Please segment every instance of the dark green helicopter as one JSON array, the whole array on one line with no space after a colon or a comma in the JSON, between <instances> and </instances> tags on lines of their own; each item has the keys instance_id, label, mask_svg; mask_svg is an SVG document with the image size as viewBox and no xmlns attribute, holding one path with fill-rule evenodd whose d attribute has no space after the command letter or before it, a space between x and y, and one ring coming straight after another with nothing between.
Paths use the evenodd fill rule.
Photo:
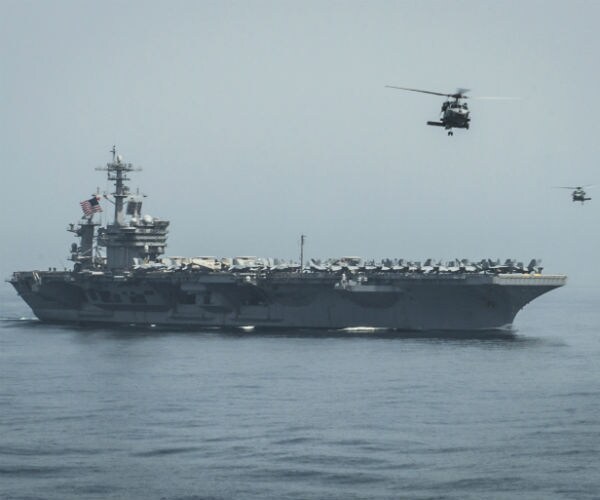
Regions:
<instances>
[{"instance_id":1,"label":"dark green helicopter","mask_svg":"<svg viewBox=\"0 0 600 500\"><path fill-rule=\"evenodd\" d=\"M568 189L573 190L571 194L573 203L578 201L582 203L582 204L586 201L593 199L590 197L586 197L586 193L584 188L592 187L594 185L586 185L584 186L579 186L575 187L569 186L559 186L556 188L564 189Z\"/></svg>"},{"instance_id":2,"label":"dark green helicopter","mask_svg":"<svg viewBox=\"0 0 600 500\"><path fill-rule=\"evenodd\" d=\"M447 97L449 99L442 104L440 117L439 121L428 121L426 125L444 127L448 132L449 137L453 135L452 128L460 128L469 129L470 121L470 112L467 103L463 101L467 99L489 100L499 99L497 100L514 99L509 97L470 97L466 95L469 89L459 88L453 93L446 93L387 85L386 88L390 88Z\"/></svg>"}]
</instances>

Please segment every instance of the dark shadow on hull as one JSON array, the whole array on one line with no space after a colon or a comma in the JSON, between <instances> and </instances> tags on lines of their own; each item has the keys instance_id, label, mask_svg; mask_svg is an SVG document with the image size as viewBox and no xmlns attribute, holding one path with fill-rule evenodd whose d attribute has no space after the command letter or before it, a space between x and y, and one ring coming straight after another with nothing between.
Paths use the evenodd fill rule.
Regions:
<instances>
[{"instance_id":1,"label":"dark shadow on hull","mask_svg":"<svg viewBox=\"0 0 600 500\"><path fill-rule=\"evenodd\" d=\"M264 337L301 338L345 338L406 339L413 340L417 339L444 340L498 340L513 341L523 337L514 330L474 330L470 331L452 330L401 330L373 328L324 329L309 328L253 327L210 327L136 324L122 324L108 325L104 323L87 322L83 323L50 322L34 319L13 319L5 318L1 320L12 327L32 329L46 329L50 327L64 331L88 333L103 333L115 337L129 338L155 336L166 336L170 334L182 335L219 335L234 338Z\"/></svg>"}]
</instances>

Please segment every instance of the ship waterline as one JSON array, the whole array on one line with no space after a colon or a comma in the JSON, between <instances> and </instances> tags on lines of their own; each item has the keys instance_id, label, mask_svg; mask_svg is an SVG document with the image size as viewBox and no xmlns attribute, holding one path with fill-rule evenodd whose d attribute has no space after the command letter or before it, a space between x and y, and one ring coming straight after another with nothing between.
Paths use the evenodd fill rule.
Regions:
<instances>
[{"instance_id":1,"label":"ship waterline","mask_svg":"<svg viewBox=\"0 0 600 500\"><path fill-rule=\"evenodd\" d=\"M94 212L89 212L77 223L68 228L81 239L71 248L72 271L16 271L9 280L40 320L50 322L119 325L158 325L188 327L236 327L338 329L375 328L418 331L435 330L463 331L507 329L511 327L518 312L533 299L566 283L566 275L543 275L539 262L534 259L526 266L509 259L504 264L485 259L477 263L458 260L443 265L429 260L423 265L398 259L387 259L377 264L354 257L304 263L303 252L299 263L244 257L232 259L164 257L169 222L141 214L142 196L131 194L125 183L127 173L134 170L131 164L123 163L113 147L113 161L103 168L114 183L115 220L104 228L94 221Z\"/></svg>"}]
</instances>

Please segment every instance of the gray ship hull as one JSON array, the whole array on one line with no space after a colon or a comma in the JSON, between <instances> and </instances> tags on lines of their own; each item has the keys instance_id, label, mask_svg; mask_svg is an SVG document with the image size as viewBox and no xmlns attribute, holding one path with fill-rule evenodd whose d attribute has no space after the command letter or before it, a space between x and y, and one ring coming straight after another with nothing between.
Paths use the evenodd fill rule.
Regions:
<instances>
[{"instance_id":1,"label":"gray ship hull","mask_svg":"<svg viewBox=\"0 0 600 500\"><path fill-rule=\"evenodd\" d=\"M343 329L368 328L414 331L446 330L451 331L499 330L510 329L516 315L527 303L546 292L565 284L566 276L523 274L446 274L376 273L360 276L354 281L333 273L274 273L270 274L218 272L212 273L187 272L171 273L153 272L118 275L100 273L52 272L16 272L10 281L41 321L82 324L179 326L184 327L226 327Z\"/></svg>"}]
</instances>

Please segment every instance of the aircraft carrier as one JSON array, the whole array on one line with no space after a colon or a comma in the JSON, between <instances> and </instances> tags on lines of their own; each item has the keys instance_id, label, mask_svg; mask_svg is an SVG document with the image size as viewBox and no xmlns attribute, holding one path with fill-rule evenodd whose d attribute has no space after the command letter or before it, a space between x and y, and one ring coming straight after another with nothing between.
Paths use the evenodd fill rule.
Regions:
<instances>
[{"instance_id":1,"label":"aircraft carrier","mask_svg":"<svg viewBox=\"0 0 600 500\"><path fill-rule=\"evenodd\" d=\"M429 259L421 263L392 258L376 262L354 257L344 257L322 261L311 259L305 262L302 250L299 262L245 256L228 258L202 257L164 257L169 221L142 214L142 196L132 192L125 184L134 167L122 159L112 148L112 161L101 167L115 186L114 192L104 197L114 205L114 220L103 227L97 220L101 208L99 195L81 203L84 215L79 222L67 228L80 240L71 247L72 270L42 270L14 272L9 281L41 321L80 324L176 326L183 327L352 329L371 328L411 331L462 331L510 329L517 313L533 299L566 283L565 275L543 275L539 260L533 259L527 265L510 259L503 262L486 259L476 262L459 259L443 264Z\"/></svg>"}]
</instances>

